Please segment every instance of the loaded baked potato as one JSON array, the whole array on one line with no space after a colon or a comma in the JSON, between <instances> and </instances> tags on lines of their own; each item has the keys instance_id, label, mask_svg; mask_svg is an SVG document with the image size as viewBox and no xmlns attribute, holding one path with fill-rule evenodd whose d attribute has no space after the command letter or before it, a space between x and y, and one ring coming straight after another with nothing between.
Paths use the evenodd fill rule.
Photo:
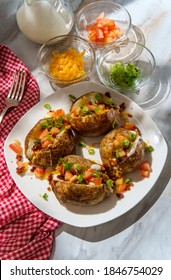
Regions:
<instances>
[{"instance_id":1,"label":"loaded baked potato","mask_svg":"<svg viewBox=\"0 0 171 280\"><path fill-rule=\"evenodd\" d=\"M68 115L68 120L71 124L72 128L80 134L84 136L98 136L103 135L117 125L119 121L119 107L114 103L112 99L101 93L97 92L91 92L81 96L75 100L71 107L70 112Z\"/></svg>"},{"instance_id":2,"label":"loaded baked potato","mask_svg":"<svg viewBox=\"0 0 171 280\"><path fill-rule=\"evenodd\" d=\"M51 166L57 163L58 159L69 154L73 151L75 145L74 140L75 138L72 132L70 125L63 116L57 116L59 117L54 117L42 119L33 127L26 137L25 142L25 153L26 157L30 160L32 164L36 165L45 166Z\"/></svg>"},{"instance_id":3,"label":"loaded baked potato","mask_svg":"<svg viewBox=\"0 0 171 280\"><path fill-rule=\"evenodd\" d=\"M82 156L70 155L59 160L59 162L49 178L49 182L51 186L54 193L61 204L69 203L81 205L94 205L102 201L113 193L113 183L111 179L107 175L101 171L101 166L93 163L89 160L81 157Z\"/></svg>"},{"instance_id":4,"label":"loaded baked potato","mask_svg":"<svg viewBox=\"0 0 171 280\"><path fill-rule=\"evenodd\" d=\"M121 177L124 173L130 172L136 169L140 165L144 158L145 148L144 142L141 137L139 129L135 128L134 130L130 130L123 127L121 127L113 130L106 135L105 135L100 144L100 153L103 164L106 169L108 174L112 177L117 178Z\"/></svg>"}]
</instances>

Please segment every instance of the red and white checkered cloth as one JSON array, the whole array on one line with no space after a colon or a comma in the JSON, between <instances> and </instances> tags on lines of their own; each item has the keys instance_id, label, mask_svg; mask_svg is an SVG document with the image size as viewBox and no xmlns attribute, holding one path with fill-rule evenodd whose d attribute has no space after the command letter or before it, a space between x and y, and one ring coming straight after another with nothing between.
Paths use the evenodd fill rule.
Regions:
<instances>
[{"instance_id":1,"label":"red and white checkered cloth","mask_svg":"<svg viewBox=\"0 0 171 280\"><path fill-rule=\"evenodd\" d=\"M24 114L39 100L39 88L35 80L26 67L12 51L8 48L6 46L0 45L0 112L5 105L5 98L9 90L13 76L14 71L17 69L25 69L27 73L27 79L24 96L20 104L15 108L6 114L1 124L0 131L0 259L31 260L41 260L48 259L50 256L54 235L54 229L60 225L60 222L48 216L33 206L21 192L14 182L8 170L4 156L3 146L7 136L15 124L21 117Z\"/></svg>"}]
</instances>

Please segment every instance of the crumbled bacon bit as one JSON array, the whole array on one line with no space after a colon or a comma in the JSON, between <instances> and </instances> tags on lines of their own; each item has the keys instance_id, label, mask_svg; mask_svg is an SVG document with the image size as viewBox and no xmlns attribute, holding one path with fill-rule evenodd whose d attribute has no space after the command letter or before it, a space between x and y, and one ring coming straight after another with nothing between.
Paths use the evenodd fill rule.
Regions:
<instances>
[{"instance_id":1,"label":"crumbled bacon bit","mask_svg":"<svg viewBox=\"0 0 171 280\"><path fill-rule=\"evenodd\" d=\"M22 174L24 171L24 166L20 167L21 168L17 167L16 170L17 175L18 174Z\"/></svg>"},{"instance_id":2,"label":"crumbled bacon bit","mask_svg":"<svg viewBox=\"0 0 171 280\"><path fill-rule=\"evenodd\" d=\"M123 103L122 103L119 105L120 111L121 112L125 110L126 108L124 101Z\"/></svg>"},{"instance_id":3,"label":"crumbled bacon bit","mask_svg":"<svg viewBox=\"0 0 171 280\"><path fill-rule=\"evenodd\" d=\"M18 161L22 161L22 157L23 159L22 155L18 155L20 154L16 155L16 160Z\"/></svg>"},{"instance_id":4,"label":"crumbled bacon bit","mask_svg":"<svg viewBox=\"0 0 171 280\"><path fill-rule=\"evenodd\" d=\"M64 180L64 176L63 176L59 174L57 177L59 178L57 179Z\"/></svg>"},{"instance_id":5,"label":"crumbled bacon bit","mask_svg":"<svg viewBox=\"0 0 171 280\"><path fill-rule=\"evenodd\" d=\"M115 195L120 199L124 198L124 194L122 193L118 194Z\"/></svg>"},{"instance_id":6,"label":"crumbled bacon bit","mask_svg":"<svg viewBox=\"0 0 171 280\"><path fill-rule=\"evenodd\" d=\"M106 92L105 95L106 97L111 98L111 94L108 92Z\"/></svg>"},{"instance_id":7,"label":"crumbled bacon bit","mask_svg":"<svg viewBox=\"0 0 171 280\"><path fill-rule=\"evenodd\" d=\"M33 171L37 168L34 166L30 169L31 172L35 172Z\"/></svg>"}]
</instances>

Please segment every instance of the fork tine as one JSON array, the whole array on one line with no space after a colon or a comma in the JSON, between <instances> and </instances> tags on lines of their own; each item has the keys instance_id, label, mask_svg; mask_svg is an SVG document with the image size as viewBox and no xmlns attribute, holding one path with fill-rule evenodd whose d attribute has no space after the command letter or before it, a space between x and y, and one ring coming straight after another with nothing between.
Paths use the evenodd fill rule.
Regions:
<instances>
[{"instance_id":1,"label":"fork tine","mask_svg":"<svg viewBox=\"0 0 171 280\"><path fill-rule=\"evenodd\" d=\"M8 94L7 97L8 98L12 98L13 91L15 87L15 84L17 73L16 71L13 76L13 80Z\"/></svg>"},{"instance_id":2,"label":"fork tine","mask_svg":"<svg viewBox=\"0 0 171 280\"><path fill-rule=\"evenodd\" d=\"M15 98L19 101L21 101L24 91L26 79L26 72L23 70L21 70L19 74L19 81L17 91Z\"/></svg>"},{"instance_id":3,"label":"fork tine","mask_svg":"<svg viewBox=\"0 0 171 280\"><path fill-rule=\"evenodd\" d=\"M19 71L16 71L16 74L14 78L14 88L13 86L12 94L10 98L13 99L15 99L15 95L17 90L18 83L20 76L20 75Z\"/></svg>"}]
</instances>

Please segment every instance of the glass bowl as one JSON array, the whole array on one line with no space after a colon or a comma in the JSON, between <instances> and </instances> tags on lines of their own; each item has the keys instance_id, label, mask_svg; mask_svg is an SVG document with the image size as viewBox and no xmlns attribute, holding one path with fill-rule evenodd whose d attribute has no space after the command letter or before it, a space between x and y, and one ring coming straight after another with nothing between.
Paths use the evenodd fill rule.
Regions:
<instances>
[{"instance_id":1,"label":"glass bowl","mask_svg":"<svg viewBox=\"0 0 171 280\"><path fill-rule=\"evenodd\" d=\"M118 39L116 35L115 39L110 31L111 20L114 20L115 25L118 27L121 32L120 37L119 35L119 40L125 39L131 27L131 18L127 10L122 6L114 2L106 1L96 1L98 2L93 2L84 6L77 11L75 22L75 28L78 35L79 36L87 40L91 43L94 48L102 48L109 45L114 41ZM100 15L100 18L106 17L105 18L110 21L107 23L103 20L97 23L94 31L91 26L94 25L95 21ZM95 31L95 36L93 35ZM97 27L98 24L98 29Z\"/></svg>"},{"instance_id":2,"label":"glass bowl","mask_svg":"<svg viewBox=\"0 0 171 280\"><path fill-rule=\"evenodd\" d=\"M96 61L96 68L98 76L101 82L107 86L123 93L125 93L139 90L145 85L149 82L155 70L156 66L155 58L152 53L148 48L143 45L136 42L130 41L122 41L114 44L104 49L100 52L98 57Z\"/></svg>"},{"instance_id":3,"label":"glass bowl","mask_svg":"<svg viewBox=\"0 0 171 280\"><path fill-rule=\"evenodd\" d=\"M63 87L87 79L93 68L95 59L95 54L93 49L91 45L85 40L77 36L69 35L62 36L58 36L51 39L44 44L42 46L39 51L38 56L38 64L40 68L42 73L48 78L52 88Z\"/></svg>"}]
</instances>

